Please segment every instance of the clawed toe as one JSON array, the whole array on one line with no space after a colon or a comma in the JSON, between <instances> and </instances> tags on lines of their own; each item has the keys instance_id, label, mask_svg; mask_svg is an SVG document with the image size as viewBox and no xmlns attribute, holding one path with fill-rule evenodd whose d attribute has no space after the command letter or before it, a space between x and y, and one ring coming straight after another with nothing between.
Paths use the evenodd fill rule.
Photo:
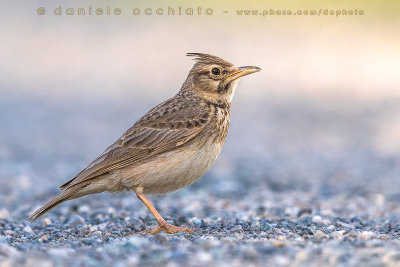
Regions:
<instances>
[{"instance_id":1,"label":"clawed toe","mask_svg":"<svg viewBox=\"0 0 400 267\"><path fill-rule=\"evenodd\" d=\"M190 234L194 233L199 234L197 231L190 228L185 227L181 227L175 226L167 223L165 224L161 224L154 228L150 230L146 230L130 234L129 236L131 236L141 234L150 235L154 235L162 231L164 231L169 234L173 234L181 232L185 232L189 234Z\"/></svg>"},{"instance_id":2,"label":"clawed toe","mask_svg":"<svg viewBox=\"0 0 400 267\"><path fill-rule=\"evenodd\" d=\"M169 224L165 221L152 204L144 194L143 191L143 187L139 187L135 189L137 197L146 205L146 206L152 213L156 219L159 224L158 226L150 230L147 230L134 233L130 234L129 236L140 234L150 235L154 235L161 231L165 231L169 234L173 234L181 232L185 232L190 234L194 233L199 234L198 232L192 229L185 227L180 227Z\"/></svg>"},{"instance_id":3,"label":"clawed toe","mask_svg":"<svg viewBox=\"0 0 400 267\"><path fill-rule=\"evenodd\" d=\"M164 226L164 230L169 234L173 234L181 232L185 232L190 234L194 233L198 234L198 232L190 228L184 227L180 227L169 224L167 224Z\"/></svg>"}]
</instances>

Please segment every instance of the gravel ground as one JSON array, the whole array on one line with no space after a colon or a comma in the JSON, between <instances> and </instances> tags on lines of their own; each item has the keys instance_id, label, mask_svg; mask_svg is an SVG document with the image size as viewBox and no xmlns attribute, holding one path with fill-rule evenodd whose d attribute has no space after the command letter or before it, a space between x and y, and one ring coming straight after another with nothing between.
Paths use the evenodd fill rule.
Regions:
<instances>
[{"instance_id":1,"label":"gravel ground","mask_svg":"<svg viewBox=\"0 0 400 267\"><path fill-rule=\"evenodd\" d=\"M274 127L268 130L239 132L241 120L248 129L256 129L256 123L245 119L252 111L235 114L227 146L211 171L189 188L162 196L151 196L152 201L169 223L195 228L200 234L188 234L144 236L140 235L128 237L130 233L154 227L156 222L144 205L131 193L93 195L65 203L31 225L25 219L29 214L52 197L58 194L57 187L77 172L113 138L81 134L81 139L68 135L72 132L60 130L59 135L66 140L81 140L76 144L62 144L62 150L46 143L53 138L52 131L32 127L31 132L40 131L26 139L18 131L22 126L16 124L14 131L1 132L11 142L0 144L0 266L123 266L127 265L182 266L325 266L400 266L400 206L400 161L398 156L378 154L367 137L373 121L381 118L372 111L354 112L345 111L346 117L310 109L286 107L267 110L268 120ZM42 112L36 117L45 121L50 111ZM254 136L254 140L242 142L239 133L244 136ZM111 135L116 135L126 128L121 126ZM46 129L58 129L49 122ZM97 121L88 127L94 132ZM107 129L107 119L99 129ZM92 120L81 118L86 124ZM77 125L85 124L78 120Z\"/></svg>"},{"instance_id":2,"label":"gravel ground","mask_svg":"<svg viewBox=\"0 0 400 267\"><path fill-rule=\"evenodd\" d=\"M3 266L24 265L28 266L99 265L120 266L142 264L156 265L233 266L271 264L275 266L358 266L362 265L375 266L400 266L400 233L398 193L388 197L378 193L367 192L361 187L345 190L336 184L306 184L295 188L287 184L280 184L276 181L255 184L252 180L246 180L238 174L230 179L225 174L214 171L190 188L164 196L151 197L156 206L170 223L195 228L200 235L179 234L175 235L159 234L155 236L128 236L133 232L152 228L157 222L132 193L94 195L65 203L32 225L24 220L28 214L58 192L51 190L37 194L30 202L25 189L18 193L7 194L8 187L28 183L27 178L13 177L14 184L3 184L2 203L7 203L7 208L0 209L0 260Z\"/></svg>"}]
</instances>

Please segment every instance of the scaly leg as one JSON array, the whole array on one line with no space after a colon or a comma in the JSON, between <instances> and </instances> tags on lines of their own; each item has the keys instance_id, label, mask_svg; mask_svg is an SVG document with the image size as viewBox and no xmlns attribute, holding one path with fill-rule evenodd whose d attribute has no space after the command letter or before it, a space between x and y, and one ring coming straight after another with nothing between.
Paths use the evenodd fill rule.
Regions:
<instances>
[{"instance_id":1,"label":"scaly leg","mask_svg":"<svg viewBox=\"0 0 400 267\"><path fill-rule=\"evenodd\" d=\"M160 225L152 229L134 233L130 235L142 234L151 235L157 234L159 232L165 230L168 234L172 234L180 232L185 232L190 234L194 232L198 234L195 230L185 227L178 227L167 223L163 218L158 212L143 192L143 189L144 188L140 187L135 190L137 196L146 206L154 216L159 224Z\"/></svg>"}]
</instances>

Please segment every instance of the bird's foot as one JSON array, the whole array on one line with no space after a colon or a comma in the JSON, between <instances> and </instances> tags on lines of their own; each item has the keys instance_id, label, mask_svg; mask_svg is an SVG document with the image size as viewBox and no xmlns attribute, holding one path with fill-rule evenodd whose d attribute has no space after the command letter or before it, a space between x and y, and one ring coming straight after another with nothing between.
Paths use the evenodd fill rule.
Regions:
<instances>
[{"instance_id":1,"label":"bird's foot","mask_svg":"<svg viewBox=\"0 0 400 267\"><path fill-rule=\"evenodd\" d=\"M190 234L194 233L199 234L197 231L190 228L184 227L180 227L172 225L167 223L164 223L150 230L146 230L134 233L133 233L130 235L129 236L140 234L150 235L154 235L162 231L164 231L168 233L169 234L173 234L181 232L185 232Z\"/></svg>"}]
</instances>

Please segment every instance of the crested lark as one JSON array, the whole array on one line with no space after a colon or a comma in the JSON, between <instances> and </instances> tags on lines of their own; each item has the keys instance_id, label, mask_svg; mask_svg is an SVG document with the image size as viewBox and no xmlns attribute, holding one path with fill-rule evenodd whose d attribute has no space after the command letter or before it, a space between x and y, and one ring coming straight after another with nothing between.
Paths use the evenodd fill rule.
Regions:
<instances>
[{"instance_id":1,"label":"crested lark","mask_svg":"<svg viewBox=\"0 0 400 267\"><path fill-rule=\"evenodd\" d=\"M160 225L149 231L143 231L147 234L155 234L163 230L169 233L185 232L192 233L191 229L168 224L157 211L145 195L150 194L164 194L190 185L202 176L212 165L218 156L225 141L229 125L231 101L239 78L261 70L254 66L236 67L231 63L212 55L197 53L189 53L188 56L194 56L196 61L181 89L178 94L150 110L113 144L88 166L69 181L60 187L63 192L33 213L28 219L32 222L65 201L81 197L85 195L107 191L115 193L125 190L134 190L137 196L153 214Z\"/></svg>"}]
</instances>

